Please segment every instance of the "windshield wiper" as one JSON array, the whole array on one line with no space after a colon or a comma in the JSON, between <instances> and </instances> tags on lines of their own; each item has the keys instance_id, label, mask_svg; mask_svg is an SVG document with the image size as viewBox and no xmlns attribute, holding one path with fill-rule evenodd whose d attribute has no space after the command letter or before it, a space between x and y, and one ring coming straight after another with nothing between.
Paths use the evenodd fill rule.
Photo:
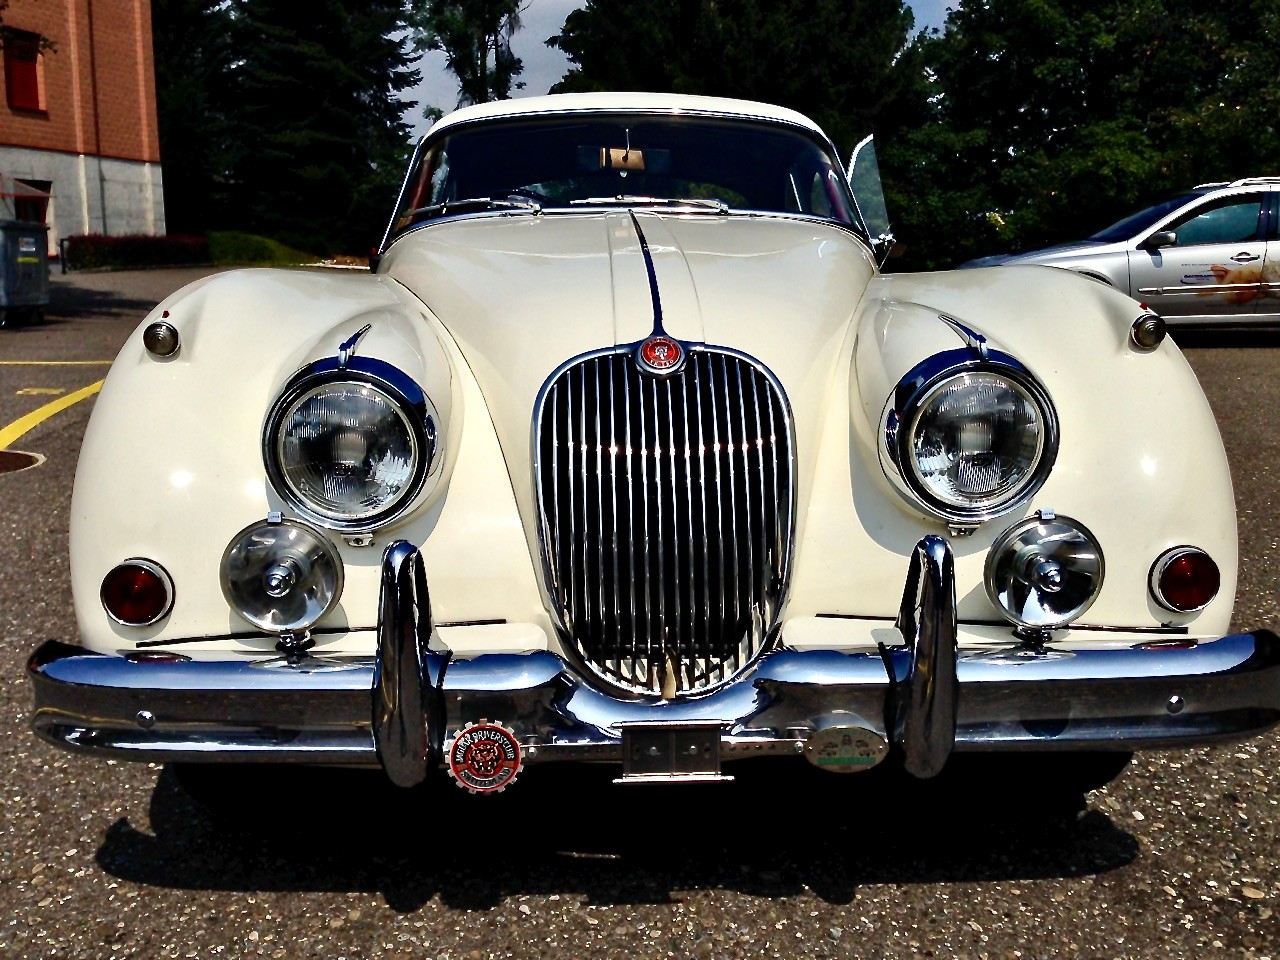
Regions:
<instances>
[{"instance_id":1,"label":"windshield wiper","mask_svg":"<svg viewBox=\"0 0 1280 960\"><path fill-rule=\"evenodd\" d=\"M416 218L423 217L444 216L452 212L465 212L469 210L520 210L535 213L542 213L542 205L533 200L520 198L516 199L502 198L477 197L471 198L451 200L410 210L405 216Z\"/></svg>"},{"instance_id":2,"label":"windshield wiper","mask_svg":"<svg viewBox=\"0 0 1280 960\"><path fill-rule=\"evenodd\" d=\"M613 197L600 197L571 200L569 206L647 206L704 208L720 214L727 214L731 208L725 203L717 199L691 198L665 198L629 195L620 195Z\"/></svg>"}]
</instances>

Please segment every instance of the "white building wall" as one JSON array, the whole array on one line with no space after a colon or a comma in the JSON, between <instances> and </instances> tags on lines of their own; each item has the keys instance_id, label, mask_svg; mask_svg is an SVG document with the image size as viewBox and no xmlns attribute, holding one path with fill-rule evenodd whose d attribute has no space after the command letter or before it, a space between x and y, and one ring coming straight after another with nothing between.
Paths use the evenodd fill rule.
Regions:
<instances>
[{"instance_id":1,"label":"white building wall","mask_svg":"<svg viewBox=\"0 0 1280 960\"><path fill-rule=\"evenodd\" d=\"M48 212L50 252L56 252L58 240L67 236L91 233L114 235L144 234L163 235L165 230L162 172L160 163L122 160L0 145L0 172L12 178L50 181L52 195ZM13 216L12 200L0 199L0 216Z\"/></svg>"}]
</instances>

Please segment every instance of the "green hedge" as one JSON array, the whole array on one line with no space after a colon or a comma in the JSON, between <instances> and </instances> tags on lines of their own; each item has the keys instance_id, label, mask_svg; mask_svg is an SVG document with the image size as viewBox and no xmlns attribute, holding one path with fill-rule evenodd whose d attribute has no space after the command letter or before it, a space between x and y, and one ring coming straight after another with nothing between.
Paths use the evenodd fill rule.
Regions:
<instances>
[{"instance_id":1,"label":"green hedge","mask_svg":"<svg viewBox=\"0 0 1280 960\"><path fill-rule=\"evenodd\" d=\"M65 239L63 249L67 269L116 268L137 268L180 265L205 264L210 263L210 246L206 238L198 236L172 235L161 236L143 235L108 236L99 234L74 235Z\"/></svg>"},{"instance_id":2,"label":"green hedge","mask_svg":"<svg viewBox=\"0 0 1280 960\"><path fill-rule=\"evenodd\" d=\"M203 264L265 266L286 266L316 262L316 256L289 247L271 239L240 232L210 232L207 237L179 235L156 236L144 235L108 236L99 234L79 235L66 238L63 247L67 270L113 268L140 268Z\"/></svg>"},{"instance_id":3,"label":"green hedge","mask_svg":"<svg viewBox=\"0 0 1280 960\"><path fill-rule=\"evenodd\" d=\"M213 262L219 265L246 265L285 266L316 262L317 258L313 255L289 247L276 241L256 235L231 231L209 232L208 246Z\"/></svg>"}]
</instances>

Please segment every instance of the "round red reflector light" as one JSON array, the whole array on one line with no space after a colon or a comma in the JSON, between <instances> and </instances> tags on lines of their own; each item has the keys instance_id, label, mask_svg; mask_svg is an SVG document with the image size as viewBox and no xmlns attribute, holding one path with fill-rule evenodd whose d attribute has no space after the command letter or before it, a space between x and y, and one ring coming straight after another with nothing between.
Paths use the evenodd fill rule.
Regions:
<instances>
[{"instance_id":1,"label":"round red reflector light","mask_svg":"<svg viewBox=\"0 0 1280 960\"><path fill-rule=\"evenodd\" d=\"M173 589L171 579L165 570L149 560L132 559L113 568L104 578L101 589L101 601L108 615L121 624L128 626L145 626L155 623L168 614L173 602Z\"/></svg>"},{"instance_id":2,"label":"round red reflector light","mask_svg":"<svg viewBox=\"0 0 1280 960\"><path fill-rule=\"evenodd\" d=\"M1165 553L1154 565L1151 578L1151 589L1156 600L1163 606L1175 612L1194 612L1203 609L1216 597L1221 585L1221 575L1216 563L1202 550L1192 547L1179 547Z\"/></svg>"}]
</instances>

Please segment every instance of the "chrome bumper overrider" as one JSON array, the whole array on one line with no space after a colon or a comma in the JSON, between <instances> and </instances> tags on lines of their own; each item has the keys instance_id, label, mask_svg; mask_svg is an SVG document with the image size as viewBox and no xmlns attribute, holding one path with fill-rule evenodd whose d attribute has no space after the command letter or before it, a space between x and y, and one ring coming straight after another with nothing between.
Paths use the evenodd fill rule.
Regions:
<instances>
[{"instance_id":1,"label":"chrome bumper overrider","mask_svg":"<svg viewBox=\"0 0 1280 960\"><path fill-rule=\"evenodd\" d=\"M1267 630L1204 641L1089 650L1019 649L958 652L951 550L942 538L925 537L913 553L897 627L903 643L871 652L779 649L766 655L740 680L703 697L668 701L624 701L591 688L561 657L546 651L455 659L431 646L432 622L421 554L405 541L389 546L384 561L378 648L376 657L136 662L50 641L38 650L27 665L35 690L34 731L53 745L128 759L155 761L269 761L382 766L394 782L412 786L441 764L444 743L466 725L485 718L513 729L525 761L623 760L624 729L719 725L721 758L803 753L822 731L856 729L900 754L905 769L924 778L938 773L952 751L1127 750L1246 738L1280 721L1280 638Z\"/></svg>"}]
</instances>

